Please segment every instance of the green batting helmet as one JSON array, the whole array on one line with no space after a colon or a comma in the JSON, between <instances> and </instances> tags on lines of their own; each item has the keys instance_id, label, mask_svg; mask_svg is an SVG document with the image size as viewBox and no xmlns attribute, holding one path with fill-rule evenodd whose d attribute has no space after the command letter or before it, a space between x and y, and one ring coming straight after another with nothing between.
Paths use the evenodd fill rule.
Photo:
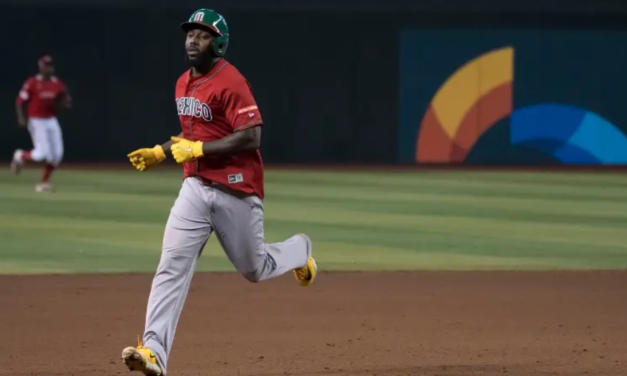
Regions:
<instances>
[{"instance_id":1,"label":"green batting helmet","mask_svg":"<svg viewBox=\"0 0 627 376\"><path fill-rule=\"evenodd\" d=\"M212 42L211 49L212 53L216 56L221 57L225 55L228 46L229 38L229 31L226 21L223 16L212 10L208 9L198 9L190 17L188 21L181 24L181 28L186 32L192 29L198 28L206 30L213 34L214 38Z\"/></svg>"}]
</instances>

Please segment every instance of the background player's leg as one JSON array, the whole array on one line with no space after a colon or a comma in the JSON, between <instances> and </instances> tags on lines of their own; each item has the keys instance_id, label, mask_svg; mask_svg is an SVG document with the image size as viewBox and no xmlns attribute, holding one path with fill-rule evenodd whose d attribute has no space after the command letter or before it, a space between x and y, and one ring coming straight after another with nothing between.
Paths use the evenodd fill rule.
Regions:
<instances>
[{"instance_id":1,"label":"background player's leg","mask_svg":"<svg viewBox=\"0 0 627 376\"><path fill-rule=\"evenodd\" d=\"M35 189L39 193L52 191L52 187L49 183L50 176L54 168L52 167L51 162L53 158L54 150L54 145L52 140L56 119L38 119L37 134L39 141L40 147L36 146L30 156L41 153L44 157L40 160L33 157L33 160L43 163L42 174L39 183L37 183Z\"/></svg>"},{"instance_id":2,"label":"background player's leg","mask_svg":"<svg viewBox=\"0 0 627 376\"><path fill-rule=\"evenodd\" d=\"M46 119L29 119L28 124L28 128L33 145L33 149L29 151L24 152L23 159L26 161L31 161L40 162L44 161L49 153L47 130L47 125Z\"/></svg>"},{"instance_id":3,"label":"background player's leg","mask_svg":"<svg viewBox=\"0 0 627 376\"><path fill-rule=\"evenodd\" d=\"M158 268L153 280L148 303L144 336L144 345L155 352L161 369L165 374L168 360L174 338L178 321L184 305L198 259L212 231L209 219L210 210L208 194L195 178L187 178L184 182L178 197L171 210L164 233L162 254Z\"/></svg>"},{"instance_id":4,"label":"background player's leg","mask_svg":"<svg viewBox=\"0 0 627 376\"><path fill-rule=\"evenodd\" d=\"M51 189L50 183L50 179L54 171L58 166L63 158L64 148L61 129L57 119L56 118L48 121L46 132L47 151L48 151L42 173L41 185L42 189Z\"/></svg>"},{"instance_id":5,"label":"background player's leg","mask_svg":"<svg viewBox=\"0 0 627 376\"><path fill-rule=\"evenodd\" d=\"M51 160L50 163L52 165L56 168L60 165L63 159L64 153L64 146L63 135L61 127L57 119L53 119L50 124L49 131L49 143L51 152L50 155Z\"/></svg>"},{"instance_id":6,"label":"background player's leg","mask_svg":"<svg viewBox=\"0 0 627 376\"><path fill-rule=\"evenodd\" d=\"M11 167L15 173L19 173L22 165L26 162L34 161L35 162L43 162L48 153L48 148L45 119L32 118L28 120L28 128L33 146L33 149L29 150L25 150L19 149L15 151Z\"/></svg>"},{"instance_id":7,"label":"background player's leg","mask_svg":"<svg viewBox=\"0 0 627 376\"><path fill-rule=\"evenodd\" d=\"M213 188L215 192L212 221L217 236L227 256L242 275L252 282L257 282L273 278L295 269L302 267L306 264L311 251L310 239L303 235L296 235L282 242L269 244L265 243L264 230L264 211L262 202L258 197L237 198Z\"/></svg>"}]
</instances>

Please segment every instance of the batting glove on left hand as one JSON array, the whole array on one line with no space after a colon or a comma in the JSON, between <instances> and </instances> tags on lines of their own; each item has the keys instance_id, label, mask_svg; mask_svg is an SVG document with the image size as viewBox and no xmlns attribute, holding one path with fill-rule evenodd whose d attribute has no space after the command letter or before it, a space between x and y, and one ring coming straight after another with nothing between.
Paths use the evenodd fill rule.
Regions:
<instances>
[{"instance_id":1,"label":"batting glove on left hand","mask_svg":"<svg viewBox=\"0 0 627 376\"><path fill-rule=\"evenodd\" d=\"M136 150L132 152L127 155L131 163L137 170L144 171L153 166L163 161L166 157L163 149L161 145L157 145L153 148L144 148Z\"/></svg>"},{"instance_id":2,"label":"batting glove on left hand","mask_svg":"<svg viewBox=\"0 0 627 376\"><path fill-rule=\"evenodd\" d=\"M173 142L170 149L173 156L177 163L182 163L190 161L203 156L203 143L200 141L192 141L178 137L174 136L170 138Z\"/></svg>"}]
</instances>

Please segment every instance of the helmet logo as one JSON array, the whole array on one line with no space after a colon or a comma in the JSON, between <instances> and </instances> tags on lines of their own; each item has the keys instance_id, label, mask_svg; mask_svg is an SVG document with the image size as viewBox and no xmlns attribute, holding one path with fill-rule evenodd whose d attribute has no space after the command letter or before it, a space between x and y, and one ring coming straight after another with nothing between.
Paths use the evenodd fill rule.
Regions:
<instances>
[{"instance_id":1,"label":"helmet logo","mask_svg":"<svg viewBox=\"0 0 627 376\"><path fill-rule=\"evenodd\" d=\"M204 16L205 16L204 12L200 12L196 13L192 16L192 20L195 22L203 22L204 20Z\"/></svg>"},{"instance_id":2,"label":"helmet logo","mask_svg":"<svg viewBox=\"0 0 627 376\"><path fill-rule=\"evenodd\" d=\"M221 16L223 15L219 15L219 17L214 23L213 21L213 25L218 32L220 32L219 28L218 28L217 24L221 21L225 23L226 23L223 17Z\"/></svg>"}]
</instances>

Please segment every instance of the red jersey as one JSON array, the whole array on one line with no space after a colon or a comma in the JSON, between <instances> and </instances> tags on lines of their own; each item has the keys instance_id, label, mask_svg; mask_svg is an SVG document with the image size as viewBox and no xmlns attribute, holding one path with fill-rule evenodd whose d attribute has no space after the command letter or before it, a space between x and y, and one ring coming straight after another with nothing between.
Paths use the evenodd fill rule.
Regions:
<instances>
[{"instance_id":1,"label":"red jersey","mask_svg":"<svg viewBox=\"0 0 627 376\"><path fill-rule=\"evenodd\" d=\"M176 104L184 138L191 140L206 142L218 140L236 132L245 130L252 127L262 125L262 119L248 82L236 68L225 60L221 58L207 74L199 77L191 77L191 69L185 72L177 81L175 92ZM206 156L193 161L184 163L184 177L199 176L209 181L221 184L235 190L264 197L264 173L262 159L259 150L224 156Z\"/></svg>"},{"instance_id":2,"label":"red jersey","mask_svg":"<svg viewBox=\"0 0 627 376\"><path fill-rule=\"evenodd\" d=\"M62 96L66 94L66 88L63 82L53 75L50 80L44 80L40 74L27 79L17 97L16 103L20 105L24 102L27 102L26 116L29 118L47 118L56 117L56 103Z\"/></svg>"}]
</instances>

